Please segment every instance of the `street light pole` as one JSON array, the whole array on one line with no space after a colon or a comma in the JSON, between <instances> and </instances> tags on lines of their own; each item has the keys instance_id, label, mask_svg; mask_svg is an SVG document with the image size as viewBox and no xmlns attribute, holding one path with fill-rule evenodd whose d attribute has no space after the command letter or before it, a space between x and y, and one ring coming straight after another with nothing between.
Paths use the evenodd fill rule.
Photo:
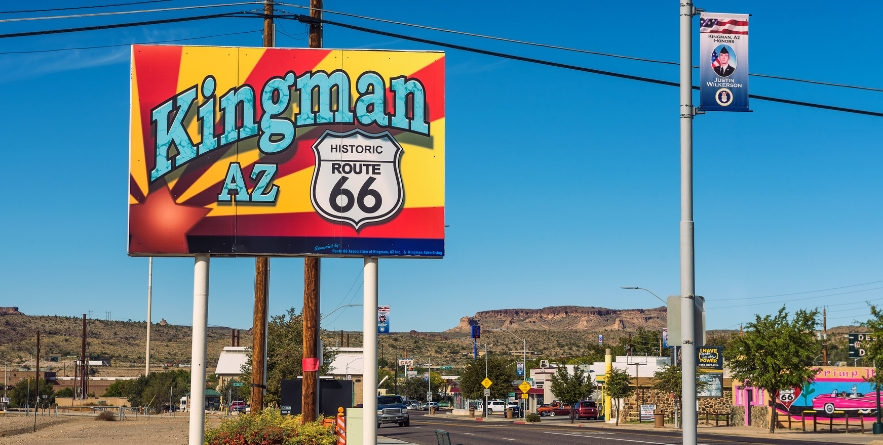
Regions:
<instances>
[{"instance_id":1,"label":"street light pole","mask_svg":"<svg viewBox=\"0 0 883 445\"><path fill-rule=\"evenodd\" d=\"M642 290L646 291L662 302L667 306L667 302L651 291L645 288L640 287L628 286L621 286L621 289L630 290Z\"/></svg>"},{"instance_id":2,"label":"street light pole","mask_svg":"<svg viewBox=\"0 0 883 445\"><path fill-rule=\"evenodd\" d=\"M494 331L498 331L505 332L509 334L518 339L522 340L523 344L523 363L522 373L523 381L526 381L527 377L526 356L526 339L520 337L514 334L510 331L503 329L488 329ZM522 402L522 417L524 417L526 409L526 402ZM526 400L525 398L521 400Z\"/></svg>"}]
</instances>

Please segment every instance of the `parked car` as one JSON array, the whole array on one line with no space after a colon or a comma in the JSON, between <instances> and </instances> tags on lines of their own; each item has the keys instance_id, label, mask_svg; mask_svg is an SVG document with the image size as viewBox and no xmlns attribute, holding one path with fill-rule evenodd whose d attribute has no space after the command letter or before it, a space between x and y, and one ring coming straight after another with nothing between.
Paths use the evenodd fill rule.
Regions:
<instances>
[{"instance_id":1,"label":"parked car","mask_svg":"<svg viewBox=\"0 0 883 445\"><path fill-rule=\"evenodd\" d=\"M504 413L506 408L506 402L501 400L488 400L488 406L487 410L489 415L495 413ZM479 409L482 410L482 406L480 404Z\"/></svg>"},{"instance_id":2,"label":"parked car","mask_svg":"<svg viewBox=\"0 0 883 445\"><path fill-rule=\"evenodd\" d=\"M420 405L420 410L427 411L431 408L438 410L439 406L440 405L436 402L426 402Z\"/></svg>"},{"instance_id":3,"label":"parked car","mask_svg":"<svg viewBox=\"0 0 883 445\"><path fill-rule=\"evenodd\" d=\"M589 400L585 400L577 403L574 407L574 417L578 420L584 418L592 420L597 420L599 415L597 406L596 402Z\"/></svg>"},{"instance_id":4,"label":"parked car","mask_svg":"<svg viewBox=\"0 0 883 445\"><path fill-rule=\"evenodd\" d=\"M417 401L412 400L405 403L408 409L418 410L421 406L421 403Z\"/></svg>"},{"instance_id":5,"label":"parked car","mask_svg":"<svg viewBox=\"0 0 883 445\"><path fill-rule=\"evenodd\" d=\"M379 428L382 424L389 423L393 423L397 424L401 427L406 427L410 425L408 409L402 397L397 395L384 395L377 398L377 427Z\"/></svg>"},{"instance_id":6,"label":"parked car","mask_svg":"<svg viewBox=\"0 0 883 445\"><path fill-rule=\"evenodd\" d=\"M233 401L230 406L230 412L246 412L246 403L242 401Z\"/></svg>"}]
</instances>

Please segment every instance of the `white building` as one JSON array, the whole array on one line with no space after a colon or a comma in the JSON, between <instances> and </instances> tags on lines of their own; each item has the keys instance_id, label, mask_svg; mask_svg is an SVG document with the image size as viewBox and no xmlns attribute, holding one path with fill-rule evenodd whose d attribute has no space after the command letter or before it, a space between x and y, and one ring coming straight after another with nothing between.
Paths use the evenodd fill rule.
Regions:
<instances>
[{"instance_id":1,"label":"white building","mask_svg":"<svg viewBox=\"0 0 883 445\"><path fill-rule=\"evenodd\" d=\"M336 354L334 359L330 364L327 375L339 380L352 380L354 389L354 404L362 404L362 383L364 364L363 348L359 347L341 347L332 349Z\"/></svg>"}]
</instances>

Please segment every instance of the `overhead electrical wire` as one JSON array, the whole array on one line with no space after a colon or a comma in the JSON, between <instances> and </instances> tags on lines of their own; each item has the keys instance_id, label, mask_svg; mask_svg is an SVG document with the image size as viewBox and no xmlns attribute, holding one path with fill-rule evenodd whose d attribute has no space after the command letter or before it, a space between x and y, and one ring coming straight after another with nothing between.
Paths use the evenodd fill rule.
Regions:
<instances>
[{"instance_id":1,"label":"overhead electrical wire","mask_svg":"<svg viewBox=\"0 0 883 445\"><path fill-rule=\"evenodd\" d=\"M69 10L93 9L97 9L121 6L127 6L141 4L168 2L172 0L146 0L144 1L140 1L124 3L111 4L73 7L55 8L28 10L6 11L0 11L0 14L18 14L22 13L45 12Z\"/></svg>"},{"instance_id":2,"label":"overhead electrical wire","mask_svg":"<svg viewBox=\"0 0 883 445\"><path fill-rule=\"evenodd\" d=\"M0 52L0 55L9 54L26 54L37 53L54 52L76 50L88 50L127 46L138 44L149 44L166 43L184 41L196 40L227 36L237 35L262 32L262 30L253 30L249 31L245 31L196 37L162 40L147 42L134 42L121 44L105 45L85 47L79 47L61 48L41 50L23 51L16 51Z\"/></svg>"},{"instance_id":3,"label":"overhead electrical wire","mask_svg":"<svg viewBox=\"0 0 883 445\"><path fill-rule=\"evenodd\" d=\"M802 301L835 296L845 295L864 292L875 290L883 289L883 286L861 290L829 294L785 300L778 301L758 302L753 302L739 305L721 306L707 305L708 308L713 309L723 309L744 307L750 305L780 304L784 304L796 301Z\"/></svg>"},{"instance_id":4,"label":"overhead electrical wire","mask_svg":"<svg viewBox=\"0 0 883 445\"><path fill-rule=\"evenodd\" d=\"M363 32L375 34L432 45L440 46L459 50L526 62L620 78L662 85L680 87L679 83L675 82L577 66L568 64L521 56L471 47L384 31L338 22L301 15L277 16L282 19L296 20L305 23L320 23L332 25ZM753 94L749 94L749 97L754 99L829 110L879 117L883 117L883 112L878 112L841 107ZM692 90L700 90L699 86L693 85Z\"/></svg>"},{"instance_id":5,"label":"overhead electrical wire","mask_svg":"<svg viewBox=\"0 0 883 445\"><path fill-rule=\"evenodd\" d=\"M717 301L740 300L739 301L745 300L763 299L787 296L799 295L812 293L823 292L848 288L864 286L872 284L883 283L883 280L878 280L859 284L855 284L830 288L809 291L805 291L790 293L770 295L755 297L747 297L741 298L741 297L721 299L714 299Z\"/></svg>"},{"instance_id":6,"label":"overhead electrical wire","mask_svg":"<svg viewBox=\"0 0 883 445\"><path fill-rule=\"evenodd\" d=\"M4 19L0 19L0 23L61 19L102 17L109 16L124 15L165 12L225 7L251 5L261 3L254 1L241 2L222 4L187 6L169 8L151 9L143 10L121 11L81 14L57 16L47 16Z\"/></svg>"},{"instance_id":7,"label":"overhead electrical wire","mask_svg":"<svg viewBox=\"0 0 883 445\"><path fill-rule=\"evenodd\" d=\"M253 17L253 14L238 12L223 13L155 20L148 21L123 23L82 27L23 32L0 34L0 39L5 38L25 37L32 36L57 34L99 30L112 29L161 24L174 23L221 18Z\"/></svg>"},{"instance_id":8,"label":"overhead electrical wire","mask_svg":"<svg viewBox=\"0 0 883 445\"><path fill-rule=\"evenodd\" d=\"M471 47L384 31L323 19L298 14L270 15L246 12L230 12L215 14L137 22L48 30L0 34L0 39L98 30L140 26L222 18L265 18L270 17L298 21L302 23L322 23L368 33L387 36L400 39L514 60L566 69L655 84L680 87L680 83L590 68L487 50ZM883 117L883 113L844 107L840 107L754 94L749 94L750 98L767 101L814 108L879 117ZM692 86L692 90L699 90L699 86Z\"/></svg>"},{"instance_id":9,"label":"overhead electrical wire","mask_svg":"<svg viewBox=\"0 0 883 445\"><path fill-rule=\"evenodd\" d=\"M593 51L568 47L499 37L416 24L336 11L326 10L321 11L326 13L391 24L453 34L517 44L600 56L667 65L679 66L679 62L659 60L630 56ZM866 87L819 81L794 78L756 73L749 73L750 76L807 83L828 86L879 92L883 92L881 88ZM311 9L310 7L280 2L275 4L304 9ZM693 66L695 70L700 66Z\"/></svg>"}]
</instances>

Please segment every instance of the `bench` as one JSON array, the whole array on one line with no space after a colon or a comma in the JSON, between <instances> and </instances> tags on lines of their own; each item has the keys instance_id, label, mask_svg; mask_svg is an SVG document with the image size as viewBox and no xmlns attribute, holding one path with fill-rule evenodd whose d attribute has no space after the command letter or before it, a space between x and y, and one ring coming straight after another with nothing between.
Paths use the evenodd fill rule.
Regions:
<instances>
[{"instance_id":1,"label":"bench","mask_svg":"<svg viewBox=\"0 0 883 445\"><path fill-rule=\"evenodd\" d=\"M447 431L436 429L435 432L437 439L437 445L452 445L449 434Z\"/></svg>"}]
</instances>

